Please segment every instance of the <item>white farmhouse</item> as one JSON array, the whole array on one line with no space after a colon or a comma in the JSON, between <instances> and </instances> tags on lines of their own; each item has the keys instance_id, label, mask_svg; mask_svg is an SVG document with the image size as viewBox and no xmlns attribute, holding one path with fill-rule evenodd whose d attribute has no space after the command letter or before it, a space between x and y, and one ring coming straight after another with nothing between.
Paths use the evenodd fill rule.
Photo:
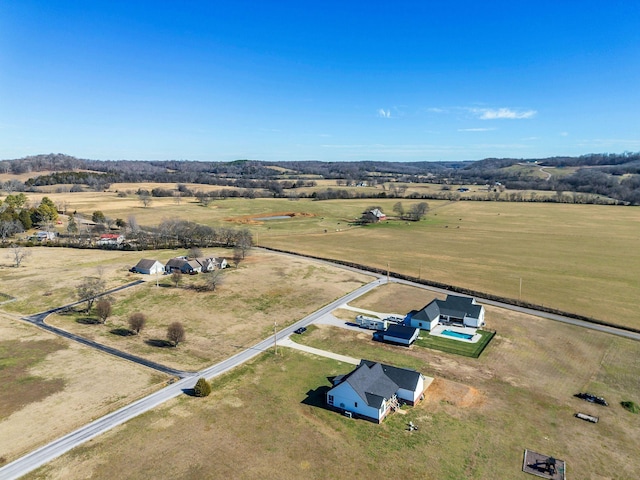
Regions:
<instances>
[{"instance_id":1,"label":"white farmhouse","mask_svg":"<svg viewBox=\"0 0 640 480\"><path fill-rule=\"evenodd\" d=\"M141 259L132 270L137 273L153 275L156 274L160 274L164 273L164 265L157 260L149 259Z\"/></svg>"},{"instance_id":2,"label":"white farmhouse","mask_svg":"<svg viewBox=\"0 0 640 480\"><path fill-rule=\"evenodd\" d=\"M347 375L336 377L333 387L327 393L327 403L337 409L365 419L380 423L392 410L398 408L400 401L413 405L422 398L425 387L425 377L417 371L395 367L366 360L362 360L356 369Z\"/></svg>"},{"instance_id":3,"label":"white farmhouse","mask_svg":"<svg viewBox=\"0 0 640 480\"><path fill-rule=\"evenodd\" d=\"M484 307L476 302L474 298L454 295L448 295L446 300L435 299L419 311L413 311L408 314L405 320L405 324L414 327L429 331L439 324L458 325L468 327L479 328L484 325Z\"/></svg>"}]
</instances>

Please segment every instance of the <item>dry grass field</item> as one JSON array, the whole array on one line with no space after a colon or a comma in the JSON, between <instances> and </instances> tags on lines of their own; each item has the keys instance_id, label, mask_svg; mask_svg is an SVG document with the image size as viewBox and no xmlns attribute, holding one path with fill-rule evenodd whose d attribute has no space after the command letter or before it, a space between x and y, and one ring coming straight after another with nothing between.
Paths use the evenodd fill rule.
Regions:
<instances>
[{"instance_id":1,"label":"dry grass field","mask_svg":"<svg viewBox=\"0 0 640 480\"><path fill-rule=\"evenodd\" d=\"M152 392L165 384L167 377L131 363L123 361L62 339L17 320L6 314L0 314L0 379L2 386L0 390L0 464L10 461L80 426Z\"/></svg>"},{"instance_id":2,"label":"dry grass field","mask_svg":"<svg viewBox=\"0 0 640 480\"><path fill-rule=\"evenodd\" d=\"M499 479L530 478L521 472L523 448L546 452L566 460L572 479L631 479L640 469L640 459L635 453L640 436L640 418L619 407L619 400L640 396L635 372L640 366L639 343L490 307L486 314L499 334L478 360L413 347L409 349L370 342L370 335L326 326L313 327L295 340L344 354L415 368L436 378L422 404L391 416L381 425L352 420L322 408L322 398L329 385L328 377L351 370L350 365L281 348L277 357L270 352L214 381L212 396L202 399L182 396L73 451L29 476L36 479L167 478L375 478L392 477L454 479ZM602 407L573 398L574 393L586 390L606 397L612 406ZM578 411L600 416L600 423L593 425L572 416ZM361 306L371 308L384 303L371 296ZM420 427L416 433L405 430L409 420ZM411 302L412 292L404 296Z\"/></svg>"},{"instance_id":3,"label":"dry grass field","mask_svg":"<svg viewBox=\"0 0 640 480\"><path fill-rule=\"evenodd\" d=\"M105 281L107 288L113 288L133 281L141 277L129 273L128 269L146 254L166 261L177 253L170 251L146 252L132 252L101 250L88 250L46 247L32 247L28 249L29 255L18 269L11 265L10 253L9 249L0 249L0 292L15 297L15 301L0 305L0 310L23 315L32 314L77 301L76 288L84 277L101 275Z\"/></svg>"},{"instance_id":4,"label":"dry grass field","mask_svg":"<svg viewBox=\"0 0 640 480\"><path fill-rule=\"evenodd\" d=\"M172 198L157 198L145 209L134 195L122 198L111 192L55 193L49 196L57 203L67 202L69 210L89 215L99 209L108 217L126 219L133 215L141 225L156 225L165 219L178 218L199 222L215 227L248 228L260 245L268 246L361 263L410 275L516 299L520 296L520 279L522 279L521 299L611 322L640 328L633 301L640 288L640 281L636 273L640 268L640 251L637 247L640 228L640 209L631 207L530 203L428 201L431 209L426 219L416 224L392 220L365 227L355 227L350 224L368 206L379 205L389 214L398 199L377 199L324 201L273 199L230 199L215 201L207 208L188 198L177 204ZM248 216L258 217L283 212L304 214L285 220L245 222ZM38 202L43 194L28 194L33 202ZM417 201L402 200L406 210Z\"/></svg>"},{"instance_id":5,"label":"dry grass field","mask_svg":"<svg viewBox=\"0 0 640 480\"><path fill-rule=\"evenodd\" d=\"M203 275L185 276L179 287L174 287L169 276L161 276L158 288L154 277L144 284L113 295L113 314L104 325L92 323L83 312L53 315L48 318L48 323L99 342L175 368L190 370L198 370L230 356L262 340L273 332L274 321L282 328L302 318L315 310L366 283L371 277L307 260L277 254L254 251L236 268L227 268L222 275L223 283L213 292L202 292L188 287L204 283ZM165 345L167 326L174 321L180 321L185 327L187 339L176 348ZM128 317L135 312L143 312L147 317L147 325L140 335L128 335ZM230 253L223 250L211 250L204 253L218 256Z\"/></svg>"}]
</instances>

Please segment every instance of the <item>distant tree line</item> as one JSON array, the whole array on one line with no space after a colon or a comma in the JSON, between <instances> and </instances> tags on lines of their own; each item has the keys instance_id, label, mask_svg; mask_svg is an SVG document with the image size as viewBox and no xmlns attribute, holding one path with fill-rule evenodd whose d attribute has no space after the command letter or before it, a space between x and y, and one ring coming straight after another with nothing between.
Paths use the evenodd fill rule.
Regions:
<instances>
[{"instance_id":1,"label":"distant tree line","mask_svg":"<svg viewBox=\"0 0 640 480\"><path fill-rule=\"evenodd\" d=\"M64 184L83 185L98 190L116 182L142 183L147 182L216 185L235 188L199 195L204 203L217 195L221 198L234 196L303 198L306 194L294 192L301 187L316 185L310 177L333 179L348 186L366 182L367 185L392 185L388 182L451 184L492 185L499 182L511 190L539 190L582 193L609 197L624 204L640 205L640 153L625 152L621 154L591 154L578 157L551 157L540 159L490 158L478 161L454 162L380 162L376 161L344 162L295 161L291 162L263 162L252 160L240 160L229 162L158 161L108 161L86 160L60 154L39 155L13 160L0 161L0 173L49 172L43 175L35 175L24 184L13 179L2 184L2 188L9 193L46 185ZM560 168L566 167L577 168L576 172L561 176L553 176L548 180L532 174L530 170L511 167L522 163ZM314 194L318 200L334 198L351 198L368 195L330 189ZM167 196L168 192L162 189L154 189L149 196ZM399 192L386 191L385 196L403 197ZM189 196L185 190L181 196Z\"/></svg>"}]
</instances>

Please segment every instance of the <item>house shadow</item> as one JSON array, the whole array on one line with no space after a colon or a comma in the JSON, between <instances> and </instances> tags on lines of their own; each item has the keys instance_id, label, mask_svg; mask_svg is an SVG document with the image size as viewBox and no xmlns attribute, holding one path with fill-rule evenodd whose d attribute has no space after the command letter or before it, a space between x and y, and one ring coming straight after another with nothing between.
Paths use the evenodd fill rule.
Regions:
<instances>
[{"instance_id":1,"label":"house shadow","mask_svg":"<svg viewBox=\"0 0 640 480\"><path fill-rule=\"evenodd\" d=\"M167 340L161 339L148 339L144 342L148 345L153 347L166 348L172 348L174 347L173 343Z\"/></svg>"},{"instance_id":2,"label":"house shadow","mask_svg":"<svg viewBox=\"0 0 640 480\"><path fill-rule=\"evenodd\" d=\"M96 325L101 323L99 319L88 317L81 317L76 320L76 322L81 324L88 325Z\"/></svg>"},{"instance_id":3,"label":"house shadow","mask_svg":"<svg viewBox=\"0 0 640 480\"><path fill-rule=\"evenodd\" d=\"M326 396L331 387L324 385L313 390L309 390L306 394L306 396L301 403L307 405L328 410L329 409L326 403Z\"/></svg>"},{"instance_id":4,"label":"house shadow","mask_svg":"<svg viewBox=\"0 0 640 480\"><path fill-rule=\"evenodd\" d=\"M115 328L111 330L110 329L110 333L115 335L122 336L122 337L134 335L134 332L126 328L120 327L119 328Z\"/></svg>"}]
</instances>

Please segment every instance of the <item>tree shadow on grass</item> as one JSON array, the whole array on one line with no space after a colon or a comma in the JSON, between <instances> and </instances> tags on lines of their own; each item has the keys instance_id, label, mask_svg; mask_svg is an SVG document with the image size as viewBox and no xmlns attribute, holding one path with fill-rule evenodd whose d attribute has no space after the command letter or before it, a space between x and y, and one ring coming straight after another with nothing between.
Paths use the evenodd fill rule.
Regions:
<instances>
[{"instance_id":1,"label":"tree shadow on grass","mask_svg":"<svg viewBox=\"0 0 640 480\"><path fill-rule=\"evenodd\" d=\"M145 343L150 346L164 348L173 348L174 344L171 342L167 340L161 339L146 339Z\"/></svg>"},{"instance_id":2,"label":"tree shadow on grass","mask_svg":"<svg viewBox=\"0 0 640 480\"><path fill-rule=\"evenodd\" d=\"M186 395L192 397L196 397L194 388L185 388L181 391Z\"/></svg>"},{"instance_id":3,"label":"tree shadow on grass","mask_svg":"<svg viewBox=\"0 0 640 480\"><path fill-rule=\"evenodd\" d=\"M111 330L110 329L110 333L116 335L125 337L134 335L135 333L127 328L119 327L120 328L115 328Z\"/></svg>"},{"instance_id":4,"label":"tree shadow on grass","mask_svg":"<svg viewBox=\"0 0 640 480\"><path fill-rule=\"evenodd\" d=\"M95 318L87 317L81 317L76 320L76 322L81 324L88 325L94 325L101 324L100 320Z\"/></svg>"}]
</instances>

